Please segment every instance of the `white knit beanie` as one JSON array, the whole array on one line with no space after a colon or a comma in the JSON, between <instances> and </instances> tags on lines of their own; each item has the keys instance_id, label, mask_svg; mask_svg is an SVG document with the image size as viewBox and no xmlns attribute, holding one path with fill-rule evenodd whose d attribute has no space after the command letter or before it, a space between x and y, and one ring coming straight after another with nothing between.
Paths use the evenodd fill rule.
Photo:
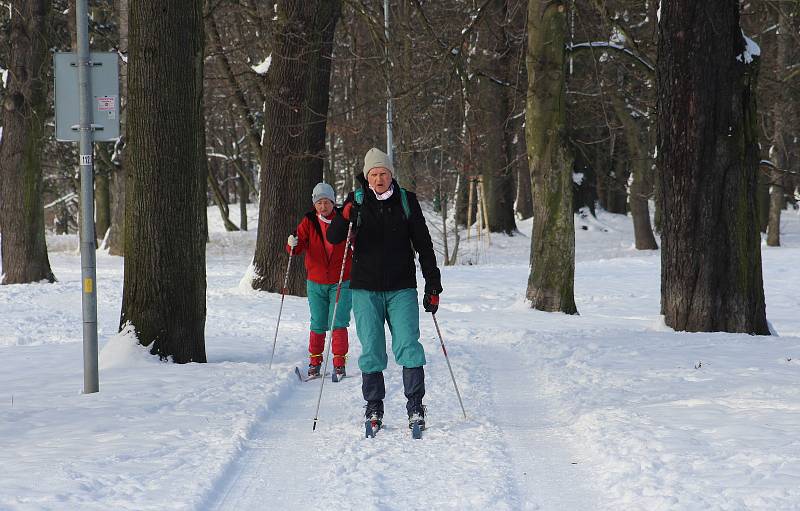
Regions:
<instances>
[{"instance_id":1,"label":"white knit beanie","mask_svg":"<svg viewBox=\"0 0 800 511\"><path fill-rule=\"evenodd\" d=\"M388 169L390 173L394 174L394 168L391 160L387 154L378 149L373 147L366 154L364 158L364 164L363 173L366 178L371 169L378 167L382 167Z\"/></svg>"},{"instance_id":2,"label":"white knit beanie","mask_svg":"<svg viewBox=\"0 0 800 511\"><path fill-rule=\"evenodd\" d=\"M335 193L333 189L329 184L324 182L319 182L314 188L312 194L312 203L314 204L321 199L326 198L335 203Z\"/></svg>"}]
</instances>

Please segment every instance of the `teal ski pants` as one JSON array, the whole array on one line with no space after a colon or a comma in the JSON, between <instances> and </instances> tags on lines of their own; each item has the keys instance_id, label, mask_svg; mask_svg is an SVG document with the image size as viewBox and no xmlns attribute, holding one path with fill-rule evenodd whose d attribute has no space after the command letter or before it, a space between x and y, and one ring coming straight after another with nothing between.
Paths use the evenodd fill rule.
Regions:
<instances>
[{"instance_id":1,"label":"teal ski pants","mask_svg":"<svg viewBox=\"0 0 800 511\"><path fill-rule=\"evenodd\" d=\"M310 328L313 332L323 334L331 328L330 321L336 300L336 296L338 284L320 284L307 279L307 293L311 317ZM352 306L351 293L349 286L349 281L343 281L335 318L333 329L349 327L350 321L350 315Z\"/></svg>"},{"instance_id":2,"label":"teal ski pants","mask_svg":"<svg viewBox=\"0 0 800 511\"><path fill-rule=\"evenodd\" d=\"M358 363L362 373L382 372L388 365L384 324L388 324L392 340L392 349L396 363L407 368L422 367L426 362L424 350L419 340L419 310L417 290L412 288L393 291L371 291L359 289L352 289L352 300L357 332L362 348Z\"/></svg>"}]
</instances>

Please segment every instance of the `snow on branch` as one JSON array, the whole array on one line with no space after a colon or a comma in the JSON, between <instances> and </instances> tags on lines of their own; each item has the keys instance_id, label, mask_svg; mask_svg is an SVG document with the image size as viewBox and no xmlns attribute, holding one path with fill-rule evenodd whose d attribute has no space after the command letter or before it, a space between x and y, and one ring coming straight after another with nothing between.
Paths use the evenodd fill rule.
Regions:
<instances>
[{"instance_id":1,"label":"snow on branch","mask_svg":"<svg viewBox=\"0 0 800 511\"><path fill-rule=\"evenodd\" d=\"M48 209L52 207L61 203L72 202L77 203L78 199L78 194L74 192L71 192L50 203L43 206L44 209Z\"/></svg>"},{"instance_id":2,"label":"snow on branch","mask_svg":"<svg viewBox=\"0 0 800 511\"><path fill-rule=\"evenodd\" d=\"M760 47L755 41L750 38L742 31L742 36L745 41L745 48L743 52L736 57L736 61L737 60L746 64L750 64L754 57L759 57L761 53Z\"/></svg>"},{"instance_id":3,"label":"snow on branch","mask_svg":"<svg viewBox=\"0 0 800 511\"><path fill-rule=\"evenodd\" d=\"M574 43L568 43L565 48L569 51L576 51L585 48L606 48L618 51L628 55L636 60L646 67L649 71L654 72L655 70L655 66L632 50L622 45L606 41L594 41L596 42Z\"/></svg>"},{"instance_id":4,"label":"snow on branch","mask_svg":"<svg viewBox=\"0 0 800 511\"><path fill-rule=\"evenodd\" d=\"M796 175L800 175L800 172L782 168L778 167L775 163L770 160L762 159L758 164L763 167L768 167L775 170L783 173Z\"/></svg>"},{"instance_id":5,"label":"snow on branch","mask_svg":"<svg viewBox=\"0 0 800 511\"><path fill-rule=\"evenodd\" d=\"M260 63L256 65L251 67L253 71L260 75L265 75L268 71L271 65L272 58L272 54L270 54Z\"/></svg>"}]
</instances>

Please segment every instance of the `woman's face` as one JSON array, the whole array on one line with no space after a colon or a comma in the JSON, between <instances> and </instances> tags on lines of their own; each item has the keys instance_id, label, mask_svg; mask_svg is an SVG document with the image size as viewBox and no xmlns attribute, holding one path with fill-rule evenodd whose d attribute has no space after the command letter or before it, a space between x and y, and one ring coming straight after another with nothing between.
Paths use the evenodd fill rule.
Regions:
<instances>
[{"instance_id":1,"label":"woman's face","mask_svg":"<svg viewBox=\"0 0 800 511\"><path fill-rule=\"evenodd\" d=\"M334 206L333 202L326 198L324 198L317 201L314 205L316 212L321 215L327 217L332 213Z\"/></svg>"}]
</instances>

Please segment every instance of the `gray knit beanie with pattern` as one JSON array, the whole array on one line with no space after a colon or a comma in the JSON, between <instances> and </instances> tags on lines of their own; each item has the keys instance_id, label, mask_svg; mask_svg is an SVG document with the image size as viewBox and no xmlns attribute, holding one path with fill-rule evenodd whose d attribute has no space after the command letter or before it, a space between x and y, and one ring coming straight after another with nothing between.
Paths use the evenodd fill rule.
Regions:
<instances>
[{"instance_id":1,"label":"gray knit beanie with pattern","mask_svg":"<svg viewBox=\"0 0 800 511\"><path fill-rule=\"evenodd\" d=\"M394 175L394 168L391 159L387 154L376 148L371 148L366 154L364 158L364 164L363 173L366 178L371 169L378 167L382 167L388 169Z\"/></svg>"},{"instance_id":2,"label":"gray knit beanie with pattern","mask_svg":"<svg viewBox=\"0 0 800 511\"><path fill-rule=\"evenodd\" d=\"M320 200L326 198L335 203L335 193L333 189L330 184L323 182L319 182L314 188L312 194L312 203L316 204Z\"/></svg>"}]
</instances>

